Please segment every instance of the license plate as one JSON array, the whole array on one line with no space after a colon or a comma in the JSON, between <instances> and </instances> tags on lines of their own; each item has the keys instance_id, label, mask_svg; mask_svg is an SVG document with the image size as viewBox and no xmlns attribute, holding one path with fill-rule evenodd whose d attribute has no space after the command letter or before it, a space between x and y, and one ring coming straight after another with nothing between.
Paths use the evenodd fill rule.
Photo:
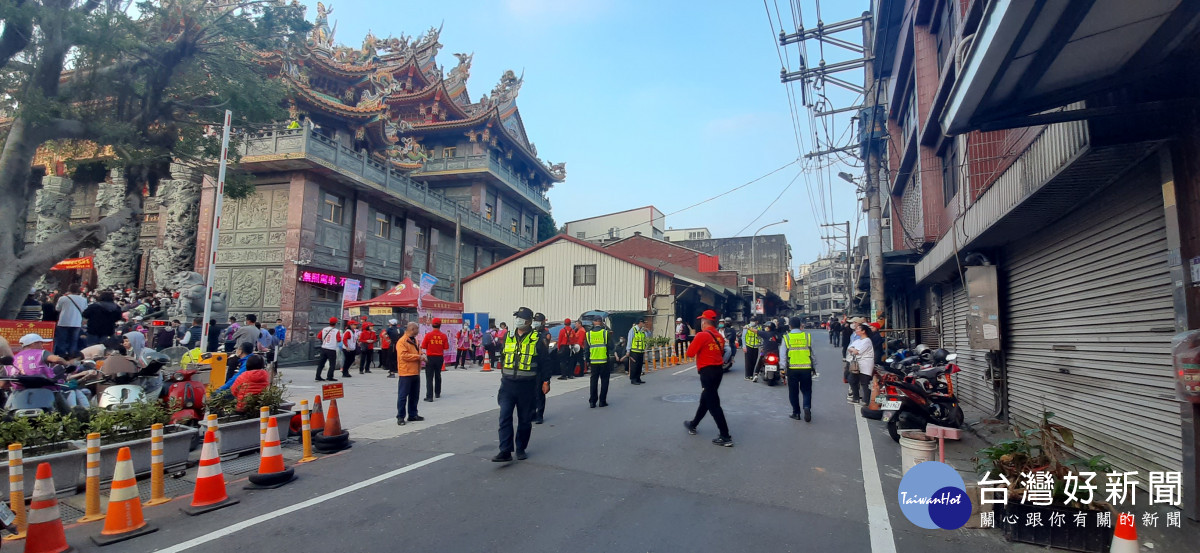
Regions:
<instances>
[{"instance_id":1,"label":"license plate","mask_svg":"<svg viewBox=\"0 0 1200 553\"><path fill-rule=\"evenodd\" d=\"M773 373L778 371L777 367L773 366L766 366L765 371L769 373Z\"/></svg>"},{"instance_id":2,"label":"license plate","mask_svg":"<svg viewBox=\"0 0 1200 553\"><path fill-rule=\"evenodd\" d=\"M901 401L884 401L881 406L881 409L887 411L893 411L898 410L901 406Z\"/></svg>"},{"instance_id":3,"label":"license plate","mask_svg":"<svg viewBox=\"0 0 1200 553\"><path fill-rule=\"evenodd\" d=\"M7 526L12 524L15 519L15 515L11 509L9 508L7 504L0 502L0 526Z\"/></svg>"}]
</instances>

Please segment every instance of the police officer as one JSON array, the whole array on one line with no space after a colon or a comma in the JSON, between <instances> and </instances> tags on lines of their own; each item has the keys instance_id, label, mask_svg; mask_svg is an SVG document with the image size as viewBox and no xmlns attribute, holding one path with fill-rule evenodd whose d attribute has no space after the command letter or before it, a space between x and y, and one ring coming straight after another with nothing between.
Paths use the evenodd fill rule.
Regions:
<instances>
[{"instance_id":1,"label":"police officer","mask_svg":"<svg viewBox=\"0 0 1200 553\"><path fill-rule=\"evenodd\" d=\"M743 332L742 339L744 354L744 361L745 379L750 380L754 377L759 355L759 348L761 345L761 340L758 334L760 317L758 315L754 315Z\"/></svg>"},{"instance_id":2,"label":"police officer","mask_svg":"<svg viewBox=\"0 0 1200 553\"><path fill-rule=\"evenodd\" d=\"M640 385L644 383L641 378L644 361L644 353L646 349L648 334L645 327L646 321L643 319L637 322L630 330L627 339L629 346L629 351L626 357L630 363L629 373L631 384Z\"/></svg>"},{"instance_id":3,"label":"police officer","mask_svg":"<svg viewBox=\"0 0 1200 553\"><path fill-rule=\"evenodd\" d=\"M544 360L551 368L544 376L543 381L543 371L539 371L539 381L537 385L536 401L533 419L533 424L543 424L546 402L546 392L544 392L542 384L544 383L548 386L549 379L553 376L553 368L557 365L555 357L556 352L548 347L551 341L551 336L545 324L546 320L545 315L541 313L535 313L533 319L532 327L535 332L539 334L541 342L543 342L547 348L547 356Z\"/></svg>"},{"instance_id":4,"label":"police officer","mask_svg":"<svg viewBox=\"0 0 1200 553\"><path fill-rule=\"evenodd\" d=\"M793 411L789 418L801 420L801 405L798 394L803 393L803 419L806 423L811 421L811 410L812 377L815 369L815 362L813 358L811 336L803 330L803 325L799 317L793 317L790 321L790 331L783 336L781 348L780 363L785 370L789 393L789 399Z\"/></svg>"},{"instance_id":5,"label":"police officer","mask_svg":"<svg viewBox=\"0 0 1200 553\"><path fill-rule=\"evenodd\" d=\"M500 452L492 458L492 462L512 462L515 444L516 458L522 460L527 459L526 450L532 429L532 420L536 402L537 389L539 382L543 393L549 393L549 373L553 366L546 361L548 353L546 344L532 327L533 312L529 308L521 307L514 314L514 330L507 335L504 343L501 373L501 384L498 396L498 403L500 407L499 424L499 442ZM516 431L514 436L513 415L515 409L517 420Z\"/></svg>"},{"instance_id":6,"label":"police officer","mask_svg":"<svg viewBox=\"0 0 1200 553\"><path fill-rule=\"evenodd\" d=\"M591 370L589 404L591 408L597 407L597 400L599 400L599 406L604 408L608 405L606 401L611 371L610 359L613 355L614 349L611 333L604 327L602 318L596 316L593 320L593 329L587 332L586 341L588 352L588 358ZM600 385L599 395L597 393L598 380Z\"/></svg>"}]
</instances>

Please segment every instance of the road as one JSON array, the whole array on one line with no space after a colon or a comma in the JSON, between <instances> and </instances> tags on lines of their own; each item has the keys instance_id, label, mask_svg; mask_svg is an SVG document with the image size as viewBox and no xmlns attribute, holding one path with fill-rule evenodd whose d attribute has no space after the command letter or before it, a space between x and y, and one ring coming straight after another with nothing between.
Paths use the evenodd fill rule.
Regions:
<instances>
[{"instance_id":1,"label":"road","mask_svg":"<svg viewBox=\"0 0 1200 553\"><path fill-rule=\"evenodd\" d=\"M836 350L818 339L817 354L821 374L815 383L812 423L790 420L785 388L744 381L740 365L727 374L720 391L736 447L722 448L709 443L717 432L711 418L704 419L697 436L689 436L680 423L693 415L700 387L696 370L680 366L648 374L643 386L630 386L626 377L614 375L608 408L589 409L583 380L554 381L545 425L535 425L527 460L500 465L489 460L497 451L495 392L498 375L473 371L446 372L445 394L438 403L421 403L426 422L397 427L393 421L395 381L376 374L351 378L356 394L376 394L360 405L379 405L373 419L362 407L353 408L355 446L349 451L298 467L299 480L278 490L248 492L231 483L231 494L242 500L238 505L193 518L178 513L186 497L145 512L160 531L122 544L119 551L226 552L232 549L288 551L755 551L862 551L889 552L1014 551L994 530L930 531L912 526L896 506L900 453L880 422L859 421L855 408L846 403ZM81 551L99 551L86 537L100 530L98 524L70 527L67 540ZM308 369L295 372L295 384L310 385Z\"/></svg>"}]
</instances>

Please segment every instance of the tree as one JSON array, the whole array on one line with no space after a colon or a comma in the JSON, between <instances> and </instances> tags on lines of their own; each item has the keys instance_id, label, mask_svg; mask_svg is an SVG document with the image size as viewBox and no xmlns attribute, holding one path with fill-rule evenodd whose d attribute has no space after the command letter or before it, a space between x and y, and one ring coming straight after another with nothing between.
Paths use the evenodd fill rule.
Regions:
<instances>
[{"instance_id":1,"label":"tree","mask_svg":"<svg viewBox=\"0 0 1200 553\"><path fill-rule=\"evenodd\" d=\"M219 154L220 130L226 109L233 110L235 126L246 128L284 119L285 86L256 63L256 52L286 50L302 41L310 25L304 21L303 6L281 0L154 0L131 5L131 0L5 0L0 3L0 113L0 197L6 199L0 203L0 317L10 318L16 313L27 289L56 263L83 248L100 246L111 233L141 218L144 189L154 194L158 177L172 161L209 172ZM68 228L32 247L24 247L25 209L38 187L32 174L32 161L40 146L86 142L112 151L108 166L125 170L124 205L98 222ZM253 188L246 179L240 183L227 180L226 193L231 197L246 196Z\"/></svg>"},{"instance_id":2,"label":"tree","mask_svg":"<svg viewBox=\"0 0 1200 553\"><path fill-rule=\"evenodd\" d=\"M552 215L550 213L538 218L537 241L540 242L546 240L556 235L560 232Z\"/></svg>"}]
</instances>

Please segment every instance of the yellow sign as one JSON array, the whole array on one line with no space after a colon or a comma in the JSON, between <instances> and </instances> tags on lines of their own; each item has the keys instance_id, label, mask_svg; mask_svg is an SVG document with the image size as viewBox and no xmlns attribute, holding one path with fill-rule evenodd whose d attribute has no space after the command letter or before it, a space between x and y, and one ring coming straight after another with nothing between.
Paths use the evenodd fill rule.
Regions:
<instances>
[{"instance_id":1,"label":"yellow sign","mask_svg":"<svg viewBox=\"0 0 1200 553\"><path fill-rule=\"evenodd\" d=\"M372 307L368 310L369 315L393 315L393 308L389 307Z\"/></svg>"}]
</instances>

